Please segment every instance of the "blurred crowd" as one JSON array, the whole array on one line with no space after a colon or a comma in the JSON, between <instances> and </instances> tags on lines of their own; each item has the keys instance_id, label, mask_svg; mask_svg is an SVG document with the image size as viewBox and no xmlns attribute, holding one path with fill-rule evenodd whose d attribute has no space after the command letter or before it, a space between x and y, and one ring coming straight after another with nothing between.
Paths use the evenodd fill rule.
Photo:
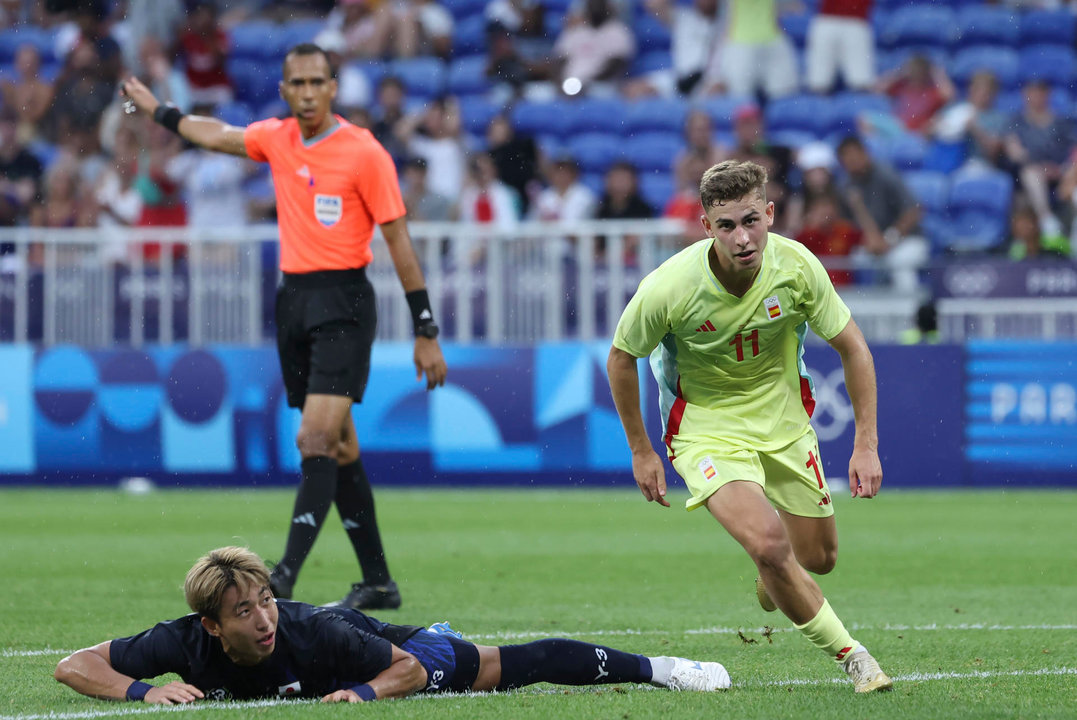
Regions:
<instances>
[{"instance_id":1,"label":"blurred crowd","mask_svg":"<svg viewBox=\"0 0 1077 720\"><path fill-rule=\"evenodd\" d=\"M562 221L670 217L684 220L686 241L700 237L698 183L704 169L726 158L753 160L769 170L768 198L778 204L775 231L800 240L820 256L840 259L831 274L836 283L888 283L905 292L920 285L917 269L937 256L992 253L1013 258L1068 257L1077 232L1077 70L1074 66L1074 3L1046 0L912 4L874 0L142 0L0 0L0 226L88 227L149 226L222 227L274 219L271 181L263 165L194 148L142 116L125 114L116 87L123 76L137 73L162 98L189 112L214 115L237 125L288 112L275 92L284 50L298 42L315 41L330 53L339 74L338 113L373 132L397 161L410 219L421 221L462 220L507 229L524 220Z\"/></svg>"}]
</instances>

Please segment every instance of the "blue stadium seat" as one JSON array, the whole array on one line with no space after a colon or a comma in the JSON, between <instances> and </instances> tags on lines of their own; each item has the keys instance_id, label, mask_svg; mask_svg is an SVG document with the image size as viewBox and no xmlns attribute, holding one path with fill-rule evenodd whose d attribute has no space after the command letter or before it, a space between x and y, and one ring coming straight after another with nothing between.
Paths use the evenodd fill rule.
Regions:
<instances>
[{"instance_id":1,"label":"blue stadium seat","mask_svg":"<svg viewBox=\"0 0 1077 720\"><path fill-rule=\"evenodd\" d=\"M656 50L669 50L671 46L671 33L669 28L655 17L651 15L646 15L637 19L633 29L636 37L638 53L645 53Z\"/></svg>"},{"instance_id":2,"label":"blue stadium seat","mask_svg":"<svg viewBox=\"0 0 1077 720\"><path fill-rule=\"evenodd\" d=\"M380 60L352 60L347 63L348 66L357 69L365 75L369 83L372 90L376 93L377 86L388 73L388 67L386 63Z\"/></svg>"},{"instance_id":3,"label":"blue stadium seat","mask_svg":"<svg viewBox=\"0 0 1077 720\"><path fill-rule=\"evenodd\" d=\"M865 145L873 158L900 171L916 170L920 169L927 152L927 143L924 138L913 133L905 132L895 136L877 135L870 135L864 138Z\"/></svg>"},{"instance_id":4,"label":"blue stadium seat","mask_svg":"<svg viewBox=\"0 0 1077 720\"><path fill-rule=\"evenodd\" d=\"M983 45L966 47L954 54L949 66L949 73L954 82L965 87L977 71L988 70L995 74L1001 88L1015 88L1018 81L1019 57L1017 51L1011 48Z\"/></svg>"},{"instance_id":5,"label":"blue stadium seat","mask_svg":"<svg viewBox=\"0 0 1077 720\"><path fill-rule=\"evenodd\" d=\"M771 144L796 150L809 143L818 141L818 137L813 133L795 130L780 130L767 135ZM735 138L728 141L720 141L720 144L729 145L735 142Z\"/></svg>"},{"instance_id":6,"label":"blue stadium seat","mask_svg":"<svg viewBox=\"0 0 1077 720\"><path fill-rule=\"evenodd\" d=\"M281 25L278 30L279 36L279 46L282 52L282 56L293 47L299 44L313 42L317 36L325 27L325 20L316 18L292 19Z\"/></svg>"},{"instance_id":7,"label":"blue stadium seat","mask_svg":"<svg viewBox=\"0 0 1077 720\"><path fill-rule=\"evenodd\" d=\"M1073 46L1077 40L1077 19L1071 11L1062 9L1058 10L1027 10L1020 15L1019 40L1021 45L1050 44Z\"/></svg>"},{"instance_id":8,"label":"blue stadium seat","mask_svg":"<svg viewBox=\"0 0 1077 720\"><path fill-rule=\"evenodd\" d=\"M522 101L513 106L510 114L513 125L517 133L527 136L537 136L546 135L563 136L569 134L568 119L568 103L564 101L549 101L545 102L529 101Z\"/></svg>"},{"instance_id":9,"label":"blue stadium seat","mask_svg":"<svg viewBox=\"0 0 1077 720\"><path fill-rule=\"evenodd\" d=\"M441 0L440 3L443 6L453 15L454 19L458 22L471 17L477 16L481 18L488 0Z\"/></svg>"},{"instance_id":10,"label":"blue stadium seat","mask_svg":"<svg viewBox=\"0 0 1077 720\"><path fill-rule=\"evenodd\" d=\"M278 97L263 103L255 112L256 119L283 118L290 116L291 112L289 107L283 99Z\"/></svg>"},{"instance_id":11,"label":"blue stadium seat","mask_svg":"<svg viewBox=\"0 0 1077 720\"><path fill-rule=\"evenodd\" d=\"M676 186L672 175L668 172L648 172L640 171L639 176L639 189L641 195L654 211L656 216L660 216L666 205L676 191Z\"/></svg>"},{"instance_id":12,"label":"blue stadium seat","mask_svg":"<svg viewBox=\"0 0 1077 720\"><path fill-rule=\"evenodd\" d=\"M482 96L463 95L458 98L461 121L462 125L466 131L480 135L484 134L489 123L496 115L504 110L504 106L498 103L491 102Z\"/></svg>"},{"instance_id":13,"label":"blue stadium seat","mask_svg":"<svg viewBox=\"0 0 1077 720\"><path fill-rule=\"evenodd\" d=\"M989 44L997 46L1015 46L1019 43L1020 26L1018 20L1018 13L1007 8L981 5L970 5L961 8L956 14L956 35L953 41L960 46L983 44Z\"/></svg>"},{"instance_id":14,"label":"blue stadium seat","mask_svg":"<svg viewBox=\"0 0 1077 720\"><path fill-rule=\"evenodd\" d=\"M798 49L804 49L806 42L806 36L814 13L801 12L803 13L784 13L779 16L780 26Z\"/></svg>"},{"instance_id":15,"label":"blue stadium seat","mask_svg":"<svg viewBox=\"0 0 1077 720\"><path fill-rule=\"evenodd\" d=\"M766 127L769 133L791 130L813 133L817 137L821 137L826 133L828 125L828 100L820 96L807 94L777 98L768 103L765 112Z\"/></svg>"},{"instance_id":16,"label":"blue stadium seat","mask_svg":"<svg viewBox=\"0 0 1077 720\"><path fill-rule=\"evenodd\" d=\"M912 55L924 55L934 63L942 67L948 67L950 60L950 54L945 48L913 45L894 49L895 50L877 52L876 61L876 67L879 74L883 74L901 68Z\"/></svg>"},{"instance_id":17,"label":"blue stadium seat","mask_svg":"<svg viewBox=\"0 0 1077 720\"><path fill-rule=\"evenodd\" d=\"M684 142L681 136L675 133L651 132L637 135L623 139L621 143L624 151L624 159L634 164L641 173L648 171L670 172L674 160L684 147Z\"/></svg>"},{"instance_id":18,"label":"blue stadium seat","mask_svg":"<svg viewBox=\"0 0 1077 720\"><path fill-rule=\"evenodd\" d=\"M637 100L627 104L623 118L624 122L622 132L626 134L634 134L651 131L661 131L677 133L683 132L684 124L688 111L688 103L680 97L674 98L650 98Z\"/></svg>"},{"instance_id":19,"label":"blue stadium seat","mask_svg":"<svg viewBox=\"0 0 1077 720\"><path fill-rule=\"evenodd\" d=\"M604 174L597 172L583 172L580 176L580 182L594 193L597 198L601 198L605 189Z\"/></svg>"},{"instance_id":20,"label":"blue stadium seat","mask_svg":"<svg viewBox=\"0 0 1077 720\"><path fill-rule=\"evenodd\" d=\"M52 166L61 156L61 152L60 147L41 139L36 139L27 144L26 149L41 163L42 167L46 170Z\"/></svg>"},{"instance_id":21,"label":"blue stadium seat","mask_svg":"<svg viewBox=\"0 0 1077 720\"><path fill-rule=\"evenodd\" d=\"M951 213L949 217L947 236L944 240L946 250L952 253L979 253L988 252L999 248L1005 243L1009 227L1008 217L985 214L979 211L962 211Z\"/></svg>"},{"instance_id":22,"label":"blue stadium seat","mask_svg":"<svg viewBox=\"0 0 1077 720\"><path fill-rule=\"evenodd\" d=\"M1013 178L1007 173L999 170L983 169L956 172L952 178L948 206L951 213L975 211L983 214L1008 216L1013 189Z\"/></svg>"},{"instance_id":23,"label":"blue stadium seat","mask_svg":"<svg viewBox=\"0 0 1077 720\"><path fill-rule=\"evenodd\" d=\"M627 109L625 101L615 97L605 98L595 98L583 97L566 103L565 108L567 131L572 133L593 132L600 132L617 133L621 131Z\"/></svg>"},{"instance_id":24,"label":"blue stadium seat","mask_svg":"<svg viewBox=\"0 0 1077 720\"><path fill-rule=\"evenodd\" d=\"M236 24L228 31L230 59L274 60L280 63L283 53L283 32L281 26L266 20L251 20Z\"/></svg>"},{"instance_id":25,"label":"blue stadium seat","mask_svg":"<svg viewBox=\"0 0 1077 720\"><path fill-rule=\"evenodd\" d=\"M635 57L630 68L629 74L634 77L647 74L656 71L672 68L672 58L671 53L667 50L652 50L652 51L640 54Z\"/></svg>"},{"instance_id":26,"label":"blue stadium seat","mask_svg":"<svg viewBox=\"0 0 1077 720\"><path fill-rule=\"evenodd\" d=\"M1049 98L1049 105L1055 114L1066 117L1075 117L1074 99L1066 88L1060 87L1052 87ZM1025 103L1024 92L1021 88L1000 93L996 100L995 109L1014 115L1022 113Z\"/></svg>"},{"instance_id":27,"label":"blue stadium seat","mask_svg":"<svg viewBox=\"0 0 1077 720\"><path fill-rule=\"evenodd\" d=\"M52 62L56 60L55 51L55 33L35 26L20 26L13 28L8 28L0 31L0 62L11 62L14 58L17 49L24 44L29 44L35 47L41 56L43 62Z\"/></svg>"},{"instance_id":28,"label":"blue stadium seat","mask_svg":"<svg viewBox=\"0 0 1077 720\"><path fill-rule=\"evenodd\" d=\"M450 64L448 74L448 86L449 92L456 95L481 93L489 89L486 74L486 58L482 54L454 59Z\"/></svg>"},{"instance_id":29,"label":"blue stadium seat","mask_svg":"<svg viewBox=\"0 0 1077 720\"><path fill-rule=\"evenodd\" d=\"M905 184L916 198L924 212L936 214L945 213L948 207L949 189L949 182L948 177L945 173L928 171L907 171L902 174Z\"/></svg>"},{"instance_id":30,"label":"blue stadium seat","mask_svg":"<svg viewBox=\"0 0 1077 720\"><path fill-rule=\"evenodd\" d=\"M226 69L233 83L236 99L252 106L259 106L271 100L279 98L280 65L278 61L261 61L249 58L230 58L226 63Z\"/></svg>"},{"instance_id":31,"label":"blue stadium seat","mask_svg":"<svg viewBox=\"0 0 1077 720\"><path fill-rule=\"evenodd\" d=\"M732 128L737 109L746 105L755 104L752 98L723 95L716 95L708 97L694 105L708 114L717 130L728 130Z\"/></svg>"},{"instance_id":32,"label":"blue stadium seat","mask_svg":"<svg viewBox=\"0 0 1077 720\"><path fill-rule=\"evenodd\" d=\"M213 112L214 116L231 125L238 127L244 127L252 122L256 119L251 106L243 102L235 101L234 102L222 104L216 107Z\"/></svg>"},{"instance_id":33,"label":"blue stadium seat","mask_svg":"<svg viewBox=\"0 0 1077 720\"><path fill-rule=\"evenodd\" d=\"M387 67L389 72L401 78L405 86L408 95L429 99L440 96L445 92L447 80L447 72L443 61L433 57L417 57L393 60Z\"/></svg>"},{"instance_id":34,"label":"blue stadium seat","mask_svg":"<svg viewBox=\"0 0 1077 720\"><path fill-rule=\"evenodd\" d=\"M890 99L886 95L862 92L846 92L834 95L825 106L826 116L820 119L820 126L825 128L823 132L827 134L844 135L855 134L858 130L857 119L864 113L887 115L892 115L892 108Z\"/></svg>"},{"instance_id":35,"label":"blue stadium seat","mask_svg":"<svg viewBox=\"0 0 1077 720\"><path fill-rule=\"evenodd\" d=\"M1077 56L1071 47L1055 45L1033 45L1023 47L1019 54L1019 77L1022 82L1032 79L1043 79L1055 86L1067 87L1072 85L1077 74Z\"/></svg>"},{"instance_id":36,"label":"blue stadium seat","mask_svg":"<svg viewBox=\"0 0 1077 720\"><path fill-rule=\"evenodd\" d=\"M920 232L930 243L932 256L938 256L948 251L948 244L952 228L951 220L946 213L927 212L920 218Z\"/></svg>"},{"instance_id":37,"label":"blue stadium seat","mask_svg":"<svg viewBox=\"0 0 1077 720\"><path fill-rule=\"evenodd\" d=\"M622 140L617 136L604 133L584 133L579 135L575 135L568 139L565 148L569 154L576 160L583 172L588 173L604 173L612 163L620 158L622 154Z\"/></svg>"},{"instance_id":38,"label":"blue stadium seat","mask_svg":"<svg viewBox=\"0 0 1077 720\"><path fill-rule=\"evenodd\" d=\"M458 19L454 25L452 46L454 54L458 57L485 53L487 44L486 21L481 11L475 15Z\"/></svg>"},{"instance_id":39,"label":"blue stadium seat","mask_svg":"<svg viewBox=\"0 0 1077 720\"><path fill-rule=\"evenodd\" d=\"M919 3L899 6L889 14L886 25L882 27L877 40L885 47L892 48L914 45L920 46L947 47L954 37L955 17L953 10L945 6Z\"/></svg>"}]
</instances>

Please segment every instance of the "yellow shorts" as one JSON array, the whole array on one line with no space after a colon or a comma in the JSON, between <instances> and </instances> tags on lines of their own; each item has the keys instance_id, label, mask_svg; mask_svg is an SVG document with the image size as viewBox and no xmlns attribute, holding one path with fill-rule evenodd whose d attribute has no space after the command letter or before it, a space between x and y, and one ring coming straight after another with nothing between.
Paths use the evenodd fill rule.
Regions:
<instances>
[{"instance_id":1,"label":"yellow shorts","mask_svg":"<svg viewBox=\"0 0 1077 720\"><path fill-rule=\"evenodd\" d=\"M725 443L716 438L693 436L687 441L679 439L673 444L677 456L671 463L684 480L691 494L685 509L693 510L705 504L706 500L723 485L732 481L748 481L758 483L774 506L791 514L808 517L830 517L834 512L831 497L822 466L815 431L809 427L808 432L786 447L772 452L760 452Z\"/></svg>"}]
</instances>

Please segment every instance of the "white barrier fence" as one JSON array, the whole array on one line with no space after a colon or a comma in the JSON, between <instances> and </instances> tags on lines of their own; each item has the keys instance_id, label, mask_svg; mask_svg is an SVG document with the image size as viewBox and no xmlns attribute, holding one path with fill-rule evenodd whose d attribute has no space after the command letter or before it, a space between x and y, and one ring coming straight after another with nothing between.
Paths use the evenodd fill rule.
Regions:
<instances>
[{"instance_id":1,"label":"white barrier fence","mask_svg":"<svg viewBox=\"0 0 1077 720\"><path fill-rule=\"evenodd\" d=\"M197 231L187 228L113 230L24 228L0 229L0 242L13 251L0 256L0 341L97 346L183 343L194 346L210 343L260 344L273 337L273 292L277 281L276 225L260 225ZM621 311L643 275L686 244L681 223L669 220L583 222L570 225L527 222L508 232L459 223L414 223L409 227L426 276L432 302L446 338L462 342L511 343L609 337ZM1029 299L941 300L938 306L941 337L948 341L994 337L1077 339L1077 299ZM847 287L840 290L867 336L872 342L894 342L911 326L921 297L901 295L882 287ZM411 337L410 315L382 238L376 236L369 276L377 291L380 339L406 339Z\"/></svg>"}]
</instances>

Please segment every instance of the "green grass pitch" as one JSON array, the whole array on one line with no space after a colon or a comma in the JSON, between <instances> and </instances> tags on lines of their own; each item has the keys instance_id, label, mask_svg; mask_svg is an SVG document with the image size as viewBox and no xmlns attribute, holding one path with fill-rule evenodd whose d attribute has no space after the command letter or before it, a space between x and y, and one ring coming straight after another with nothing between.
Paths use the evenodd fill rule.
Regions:
<instances>
[{"instance_id":1,"label":"green grass pitch","mask_svg":"<svg viewBox=\"0 0 1077 720\"><path fill-rule=\"evenodd\" d=\"M419 625L447 619L470 639L483 644L506 644L546 636L571 637L652 655L668 654L723 661L734 680L731 692L710 694L675 693L631 685L571 689L542 686L496 695L420 697L357 708L297 702L210 704L175 709L176 717L210 719L350 717L395 718L730 718L1077 718L1077 491L887 491L871 502L836 497L841 548L837 570L819 581L836 611L896 681L892 693L857 698L834 663L813 648L778 614L764 614L754 601L754 566L705 512L683 512L683 487L673 486L671 510L646 504L634 490L380 490L376 496L391 567L404 595L403 609L381 613L382 619ZM208 548L243 543L271 560L281 551L294 493L290 490L158 491L141 497L100 490L0 490L0 720L123 718L159 712L148 705L96 701L79 696L52 680L52 669L65 652L144 629L156 621L185 614L181 582L189 565ZM329 519L296 588L296 598L318 604L340 598L359 572L334 512Z\"/></svg>"}]
</instances>

